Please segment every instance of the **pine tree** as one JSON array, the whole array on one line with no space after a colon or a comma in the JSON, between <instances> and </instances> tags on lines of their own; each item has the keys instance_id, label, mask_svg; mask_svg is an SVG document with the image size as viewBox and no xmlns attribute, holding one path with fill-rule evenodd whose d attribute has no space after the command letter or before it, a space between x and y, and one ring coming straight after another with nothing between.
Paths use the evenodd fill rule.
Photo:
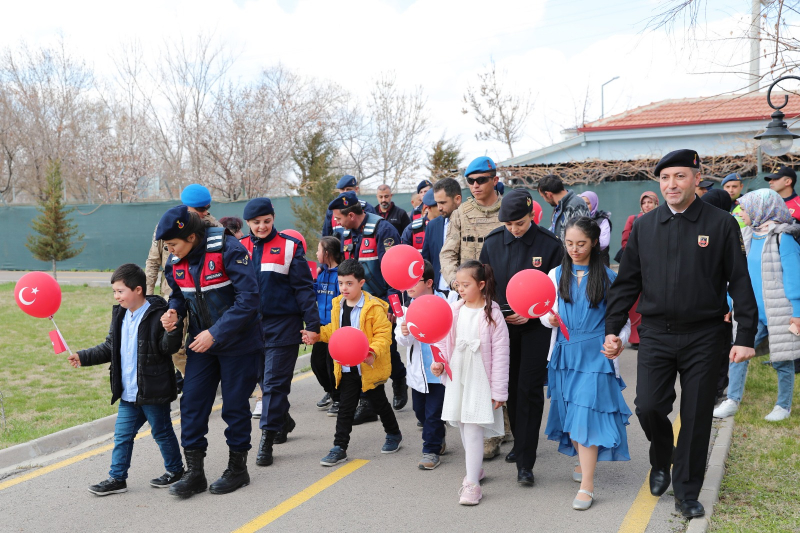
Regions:
<instances>
[{"instance_id":1,"label":"pine tree","mask_svg":"<svg viewBox=\"0 0 800 533\"><path fill-rule=\"evenodd\" d=\"M83 251L85 244L78 247L74 245L83 240L83 234L78 234L77 225L66 217L75 209L66 207L62 198L64 184L61 175L61 162L57 160L50 163L46 177L46 183L37 209L41 214L31 222L31 227L38 235L29 235L26 246L37 260L51 261L54 279L56 275L56 263L75 257Z\"/></svg>"},{"instance_id":2,"label":"pine tree","mask_svg":"<svg viewBox=\"0 0 800 533\"><path fill-rule=\"evenodd\" d=\"M297 191L301 198L299 201L291 200L299 231L305 238L308 246L307 255L313 257L316 251L328 205L333 198L337 177L331 170L335 154L335 150L322 131L317 131L303 139L292 155L300 177L300 183Z\"/></svg>"},{"instance_id":3,"label":"pine tree","mask_svg":"<svg viewBox=\"0 0 800 533\"><path fill-rule=\"evenodd\" d=\"M443 138L434 143L432 152L427 155L428 163L426 167L430 172L431 181L436 181L457 171L459 166L463 160L460 145L454 140L447 140Z\"/></svg>"}]
</instances>

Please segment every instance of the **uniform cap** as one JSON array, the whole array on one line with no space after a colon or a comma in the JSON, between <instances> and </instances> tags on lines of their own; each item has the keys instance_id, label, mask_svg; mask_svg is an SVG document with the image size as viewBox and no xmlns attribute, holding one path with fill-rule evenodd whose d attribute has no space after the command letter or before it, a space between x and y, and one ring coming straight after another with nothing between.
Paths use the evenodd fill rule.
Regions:
<instances>
[{"instance_id":1,"label":"uniform cap","mask_svg":"<svg viewBox=\"0 0 800 533\"><path fill-rule=\"evenodd\" d=\"M663 169L674 167L685 167L699 169L701 162L699 156L695 150L681 149L670 152L663 157L656 166L654 172L655 176L658 177Z\"/></svg>"},{"instance_id":2,"label":"uniform cap","mask_svg":"<svg viewBox=\"0 0 800 533\"><path fill-rule=\"evenodd\" d=\"M526 189L513 189L503 196L502 202L498 214L498 220L501 222L510 222L519 220L527 215L531 214L533 202L531 195Z\"/></svg>"},{"instance_id":3,"label":"uniform cap","mask_svg":"<svg viewBox=\"0 0 800 533\"><path fill-rule=\"evenodd\" d=\"M332 211L333 210L341 210L346 208L351 207L359 203L357 196L354 191L348 191L342 193L335 199L329 204L328 209Z\"/></svg>"},{"instance_id":4,"label":"uniform cap","mask_svg":"<svg viewBox=\"0 0 800 533\"><path fill-rule=\"evenodd\" d=\"M727 183L732 181L736 181L741 182L742 180L741 176L737 173L732 173L728 175L727 175L722 181L721 185L723 186Z\"/></svg>"},{"instance_id":5,"label":"uniform cap","mask_svg":"<svg viewBox=\"0 0 800 533\"><path fill-rule=\"evenodd\" d=\"M155 240L170 240L176 238L182 231L185 226L188 222L191 216L186 205L179 205L171 208L164 213L160 220L156 229Z\"/></svg>"},{"instance_id":6,"label":"uniform cap","mask_svg":"<svg viewBox=\"0 0 800 533\"><path fill-rule=\"evenodd\" d=\"M344 189L348 187L356 187L358 182L354 176L350 175L345 175L337 182L336 187L338 189Z\"/></svg>"},{"instance_id":7,"label":"uniform cap","mask_svg":"<svg viewBox=\"0 0 800 533\"><path fill-rule=\"evenodd\" d=\"M437 205L437 203L434 198L434 192L432 188L431 187L424 195L422 199L422 203L428 207L432 207Z\"/></svg>"},{"instance_id":8,"label":"uniform cap","mask_svg":"<svg viewBox=\"0 0 800 533\"><path fill-rule=\"evenodd\" d=\"M493 160L487 156L482 156L475 159L470 163L465 171L464 176L466 177L474 173L481 173L496 172L497 167Z\"/></svg>"},{"instance_id":9,"label":"uniform cap","mask_svg":"<svg viewBox=\"0 0 800 533\"><path fill-rule=\"evenodd\" d=\"M712 188L715 182L711 180L701 180L700 184L698 186L702 188L708 189Z\"/></svg>"},{"instance_id":10,"label":"uniform cap","mask_svg":"<svg viewBox=\"0 0 800 533\"><path fill-rule=\"evenodd\" d=\"M428 180L421 180L423 181L419 182L416 189L417 193L420 193L421 190L426 187L431 187L432 189L432 183Z\"/></svg>"},{"instance_id":11,"label":"uniform cap","mask_svg":"<svg viewBox=\"0 0 800 533\"><path fill-rule=\"evenodd\" d=\"M185 187L181 193L181 201L184 205L195 208L200 208L210 205L212 200L210 192L206 187L199 184L191 184Z\"/></svg>"},{"instance_id":12,"label":"uniform cap","mask_svg":"<svg viewBox=\"0 0 800 533\"><path fill-rule=\"evenodd\" d=\"M797 177L796 172L791 168L787 166L782 165L778 171L765 177L765 181L770 181L774 179L783 178L791 178L795 184Z\"/></svg>"},{"instance_id":13,"label":"uniform cap","mask_svg":"<svg viewBox=\"0 0 800 533\"><path fill-rule=\"evenodd\" d=\"M260 198L255 198L249 201L244 208L243 217L246 220L251 220L257 217L268 215L274 215L274 209L271 200L265 197Z\"/></svg>"}]
</instances>

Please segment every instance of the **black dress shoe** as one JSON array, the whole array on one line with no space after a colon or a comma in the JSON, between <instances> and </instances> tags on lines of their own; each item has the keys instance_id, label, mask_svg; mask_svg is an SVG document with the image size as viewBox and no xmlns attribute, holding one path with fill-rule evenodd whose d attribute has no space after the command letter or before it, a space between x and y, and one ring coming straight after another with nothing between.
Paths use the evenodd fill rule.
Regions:
<instances>
[{"instance_id":1,"label":"black dress shoe","mask_svg":"<svg viewBox=\"0 0 800 533\"><path fill-rule=\"evenodd\" d=\"M664 468L662 469L651 469L649 481L651 494L654 496L660 496L664 494L670 486L671 480L670 472L668 468Z\"/></svg>"},{"instance_id":2,"label":"black dress shoe","mask_svg":"<svg viewBox=\"0 0 800 533\"><path fill-rule=\"evenodd\" d=\"M521 468L518 472L517 482L521 485L530 486L534 485L534 476L531 469Z\"/></svg>"},{"instance_id":3,"label":"black dress shoe","mask_svg":"<svg viewBox=\"0 0 800 533\"><path fill-rule=\"evenodd\" d=\"M400 378L392 382L394 395L393 400L393 410L401 410L408 403L408 394L406 378Z\"/></svg>"},{"instance_id":4,"label":"black dress shoe","mask_svg":"<svg viewBox=\"0 0 800 533\"><path fill-rule=\"evenodd\" d=\"M516 452L512 449L505 457L505 462L510 463L516 463L517 459Z\"/></svg>"},{"instance_id":5,"label":"black dress shoe","mask_svg":"<svg viewBox=\"0 0 800 533\"><path fill-rule=\"evenodd\" d=\"M676 498L675 501L675 510L681 514L685 518L691 519L692 518L704 516L704 507L698 500L680 500Z\"/></svg>"}]
</instances>

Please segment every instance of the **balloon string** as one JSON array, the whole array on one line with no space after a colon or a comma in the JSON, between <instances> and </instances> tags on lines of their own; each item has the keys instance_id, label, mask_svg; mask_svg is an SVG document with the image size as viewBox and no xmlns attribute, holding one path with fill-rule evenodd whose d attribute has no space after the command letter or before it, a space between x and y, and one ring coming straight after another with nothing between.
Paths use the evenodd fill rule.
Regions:
<instances>
[{"instance_id":1,"label":"balloon string","mask_svg":"<svg viewBox=\"0 0 800 533\"><path fill-rule=\"evenodd\" d=\"M63 335L61 333L54 319L54 316L49 317L56 329L67 350L70 355L74 355L69 347L67 342Z\"/></svg>"}]
</instances>

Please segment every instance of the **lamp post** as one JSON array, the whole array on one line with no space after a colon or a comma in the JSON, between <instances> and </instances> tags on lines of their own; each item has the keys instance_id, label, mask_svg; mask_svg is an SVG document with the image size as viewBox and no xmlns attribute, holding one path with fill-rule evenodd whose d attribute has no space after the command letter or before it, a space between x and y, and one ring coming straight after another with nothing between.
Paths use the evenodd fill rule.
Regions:
<instances>
[{"instance_id":1,"label":"lamp post","mask_svg":"<svg viewBox=\"0 0 800 533\"><path fill-rule=\"evenodd\" d=\"M601 85L601 119L604 118L604 89L605 85L606 85L620 78L618 77L620 76L615 76L615 77Z\"/></svg>"},{"instance_id":2,"label":"lamp post","mask_svg":"<svg viewBox=\"0 0 800 533\"><path fill-rule=\"evenodd\" d=\"M784 100L783 104L777 106L772 103L771 98L771 93L774 87L779 83L785 80L792 79L800 81L800 77L796 76L784 76L774 81L770 86L767 92L767 98L768 104L776 111L771 115L772 119L767 125L765 131L755 136L755 140L760 140L760 147L763 152L769 155L777 157L787 154L790 150L793 144L794 139L800 137L789 130L785 121L784 122L785 114L780 110L788 104L788 95L784 95Z\"/></svg>"}]
</instances>

